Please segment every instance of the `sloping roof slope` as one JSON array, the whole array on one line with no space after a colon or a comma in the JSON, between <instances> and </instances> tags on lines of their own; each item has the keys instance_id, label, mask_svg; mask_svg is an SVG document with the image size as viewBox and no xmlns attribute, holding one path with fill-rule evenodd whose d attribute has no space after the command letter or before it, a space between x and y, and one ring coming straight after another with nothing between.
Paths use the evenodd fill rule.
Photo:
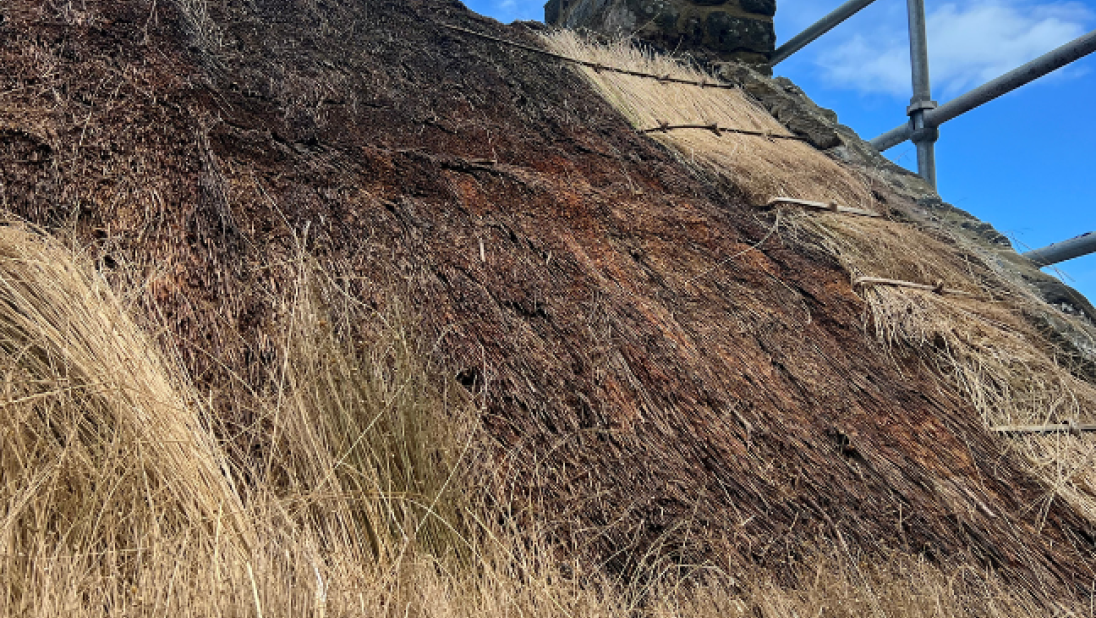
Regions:
<instances>
[{"instance_id":1,"label":"sloping roof slope","mask_svg":"<svg viewBox=\"0 0 1096 618\"><path fill-rule=\"evenodd\" d=\"M1056 501L1035 513L1048 491L986 430L974 409L918 361L890 356L864 328L863 305L836 259L780 233L735 191L703 182L661 145L638 134L576 74L561 63L443 29L449 23L535 44L525 29L477 18L457 2L412 0L223 2L116 0L67 5L6 0L0 30L0 165L3 207L41 226L72 232L99 252L104 272L119 264L139 265L147 275L140 306L163 315L192 375L243 428L261 416L247 402L270 375L278 317L269 293L290 281L292 258L302 248L348 285L365 311L397 295L417 307L443 361L481 402L492 439L501 500L521 500L560 543L626 572L640 555L779 567L823 541L857 552L909 551L943 562L991 565L1009 577L1072 595L1088 588L1096 536L1091 523Z\"/></svg>"}]
</instances>

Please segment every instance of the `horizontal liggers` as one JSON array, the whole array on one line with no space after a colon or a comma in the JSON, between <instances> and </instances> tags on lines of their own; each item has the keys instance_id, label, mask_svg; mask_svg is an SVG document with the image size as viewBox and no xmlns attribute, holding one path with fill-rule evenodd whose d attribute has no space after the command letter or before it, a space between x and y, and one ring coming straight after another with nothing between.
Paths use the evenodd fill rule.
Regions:
<instances>
[{"instance_id":1,"label":"horizontal liggers","mask_svg":"<svg viewBox=\"0 0 1096 618\"><path fill-rule=\"evenodd\" d=\"M634 127L677 152L683 159L728 178L757 205L763 205L774 195L823 202L836 201L851 207L872 210L876 208L868 186L855 174L808 144L790 138L788 130L740 90L703 87L716 79L670 57L656 55L640 50L626 42L604 45L587 42L571 31L562 30L543 37L553 52L582 61L647 74L668 76L686 83L662 82L644 77L594 69L584 65L579 68L600 94L625 116ZM660 129L687 125L709 129L664 131Z\"/></svg>"},{"instance_id":2,"label":"horizontal liggers","mask_svg":"<svg viewBox=\"0 0 1096 618\"><path fill-rule=\"evenodd\" d=\"M787 134L787 129L740 91L707 89L688 84L663 84L651 79L580 68L595 88L638 129L674 150L687 164L708 170L734 183L759 207L794 205L806 210L781 219L782 237L786 242L811 244L836 258L850 276L850 286L865 300L865 327L892 353L919 357L979 413L988 429L998 426L1045 424L1050 419L1066 419L1074 424L1095 421L1096 387L1059 362L1059 351L1031 322L1032 308L1043 302L1007 282L978 257L978 251L931 223L912 223L914 205L878 186L891 196L887 217L858 173L804 143L766 138L770 134ZM1096 485L1088 464L1096 455L1096 447L1078 438L1066 447L1052 438L1030 438L1007 447L1021 449L1057 494L1086 514L1096 514L1096 502L1085 488ZM672 75L686 81L703 81L704 74L670 57L643 52L626 41L608 45L593 44L566 30L544 37L553 51L570 57L657 75ZM683 125L709 130L658 130ZM819 210L866 216L824 216ZM738 133L723 132L724 126L739 129Z\"/></svg>"}]
</instances>

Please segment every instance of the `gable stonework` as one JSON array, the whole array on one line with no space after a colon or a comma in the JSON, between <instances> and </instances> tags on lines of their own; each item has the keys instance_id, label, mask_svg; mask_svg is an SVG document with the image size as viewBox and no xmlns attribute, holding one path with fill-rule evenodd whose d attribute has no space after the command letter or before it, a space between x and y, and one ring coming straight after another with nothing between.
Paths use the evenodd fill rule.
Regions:
<instances>
[{"instance_id":1,"label":"gable stonework","mask_svg":"<svg viewBox=\"0 0 1096 618\"><path fill-rule=\"evenodd\" d=\"M550 0L545 6L545 20L547 24L574 29L586 29L615 37L633 35L661 49L688 52L704 63L739 60L755 64L765 64L775 45L773 19L776 9L776 0Z\"/></svg>"}]
</instances>

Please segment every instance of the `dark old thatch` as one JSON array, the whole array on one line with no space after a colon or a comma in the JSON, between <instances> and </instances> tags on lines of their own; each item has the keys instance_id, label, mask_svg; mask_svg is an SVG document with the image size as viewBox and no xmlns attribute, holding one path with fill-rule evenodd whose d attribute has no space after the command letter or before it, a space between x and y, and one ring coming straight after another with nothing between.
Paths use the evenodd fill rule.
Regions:
<instances>
[{"instance_id":1,"label":"dark old thatch","mask_svg":"<svg viewBox=\"0 0 1096 618\"><path fill-rule=\"evenodd\" d=\"M991 566L1017 582L1039 582L1053 594L1076 594L1090 586L1096 533L1089 521L1057 502L988 431L970 405L920 363L887 353L864 328L863 305L836 260L780 234L776 218L759 215L734 193L703 182L663 147L632 130L575 72L555 61L441 28L453 24L537 45L526 29L477 18L456 2L411 0L5 0L0 9L0 202L10 213L95 248L103 272L143 273L138 305L165 323L192 376L262 454L264 446L257 398L275 365L278 316L272 299L289 281L302 248L348 287L366 312L397 296L414 305L441 361L482 404L493 447L499 499L529 512L562 546L595 558L619 573L661 559L779 566L822 542L862 555L905 550L948 564Z\"/></svg>"}]
</instances>

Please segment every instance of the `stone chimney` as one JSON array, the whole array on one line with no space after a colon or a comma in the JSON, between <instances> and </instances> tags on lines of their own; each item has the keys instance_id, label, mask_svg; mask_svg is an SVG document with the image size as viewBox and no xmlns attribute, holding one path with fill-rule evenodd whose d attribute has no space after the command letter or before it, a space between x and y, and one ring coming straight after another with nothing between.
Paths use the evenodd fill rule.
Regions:
<instances>
[{"instance_id":1,"label":"stone chimney","mask_svg":"<svg viewBox=\"0 0 1096 618\"><path fill-rule=\"evenodd\" d=\"M773 19L776 9L776 0L550 0L545 6L545 20L546 24L575 29L587 29L614 37L633 35L663 50L688 52L703 63L709 64L737 60L768 68L768 57L774 49L775 41Z\"/></svg>"}]
</instances>

